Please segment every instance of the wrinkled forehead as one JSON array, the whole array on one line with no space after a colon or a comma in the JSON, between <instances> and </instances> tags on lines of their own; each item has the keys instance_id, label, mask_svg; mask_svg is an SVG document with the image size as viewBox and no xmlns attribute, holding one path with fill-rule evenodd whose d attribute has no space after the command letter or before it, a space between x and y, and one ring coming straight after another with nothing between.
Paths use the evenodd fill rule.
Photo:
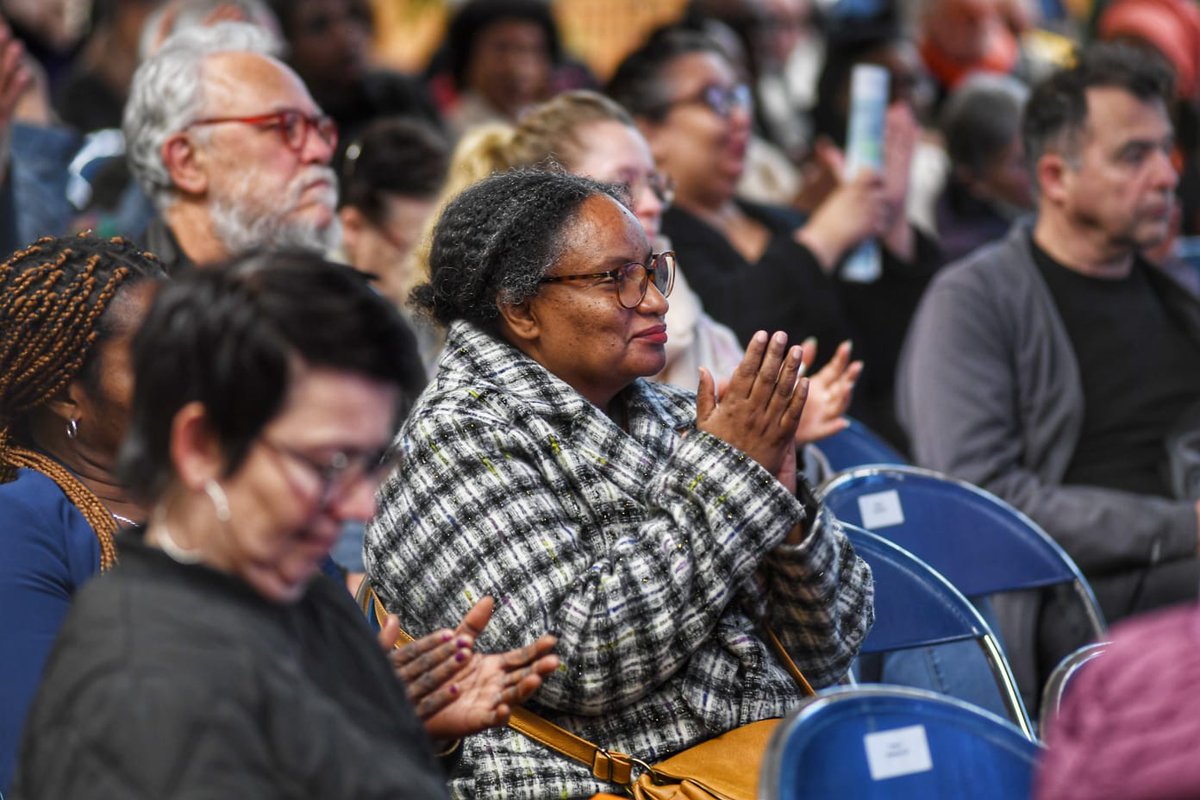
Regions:
<instances>
[{"instance_id":1,"label":"wrinkled forehead","mask_svg":"<svg viewBox=\"0 0 1200 800\"><path fill-rule=\"evenodd\" d=\"M257 53L239 52L224 52L207 56L203 68L204 94L202 114L229 116L263 114L285 109L295 109L312 115L320 111L302 80L290 67L273 57Z\"/></svg>"}]
</instances>

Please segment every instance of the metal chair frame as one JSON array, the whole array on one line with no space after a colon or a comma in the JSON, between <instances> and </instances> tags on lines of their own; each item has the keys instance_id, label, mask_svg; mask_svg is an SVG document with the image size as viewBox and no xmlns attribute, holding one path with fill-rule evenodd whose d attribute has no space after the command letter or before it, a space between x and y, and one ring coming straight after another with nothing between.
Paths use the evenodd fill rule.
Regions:
<instances>
[{"instance_id":1,"label":"metal chair frame","mask_svg":"<svg viewBox=\"0 0 1200 800\"><path fill-rule=\"evenodd\" d=\"M1103 654L1112 643L1105 641L1083 646L1062 659L1051 673L1043 689L1039 715L1038 730L1044 733L1050 721L1059 713L1067 687L1080 670L1088 663Z\"/></svg>"}]
</instances>

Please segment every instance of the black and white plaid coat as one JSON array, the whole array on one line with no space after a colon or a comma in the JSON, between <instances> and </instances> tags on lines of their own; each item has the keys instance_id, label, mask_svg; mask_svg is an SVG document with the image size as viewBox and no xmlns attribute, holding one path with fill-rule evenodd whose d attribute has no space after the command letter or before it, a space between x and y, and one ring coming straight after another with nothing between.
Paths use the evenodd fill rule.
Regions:
<instances>
[{"instance_id":1,"label":"black and white plaid coat","mask_svg":"<svg viewBox=\"0 0 1200 800\"><path fill-rule=\"evenodd\" d=\"M743 723L785 714L801 694L756 629L755 619L767 617L814 686L828 685L845 673L873 619L871 576L830 514L822 512L809 537L797 547L780 544L804 513L803 506L757 463L715 437L695 430L693 394L638 379L622 393L628 433L574 390L514 348L463 322L452 325L435 382L423 394L400 434L405 462L382 490L379 514L366 533L366 564L383 600L415 635L455 625L475 600L490 593L498 600L494 618L478 645L484 652L521 646L548 630L559 636L560 670L549 678L529 706L587 739L651 762ZM469 738L450 788L460 797L575 798L614 788L593 779L589 770L504 728Z\"/></svg>"}]
</instances>

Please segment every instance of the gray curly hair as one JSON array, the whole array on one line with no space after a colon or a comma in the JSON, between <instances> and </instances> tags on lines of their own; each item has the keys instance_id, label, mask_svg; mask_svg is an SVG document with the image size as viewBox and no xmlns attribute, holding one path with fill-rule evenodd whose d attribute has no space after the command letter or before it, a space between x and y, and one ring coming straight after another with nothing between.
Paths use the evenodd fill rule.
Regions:
<instances>
[{"instance_id":1,"label":"gray curly hair","mask_svg":"<svg viewBox=\"0 0 1200 800\"><path fill-rule=\"evenodd\" d=\"M142 63L134 74L124 114L123 126L128 162L133 175L160 212L175 202L175 189L162 158L162 148L168 137L183 130L200 114L204 104L203 65L208 56L228 52L247 52L273 57L278 51L278 42L269 32L259 26L236 22L224 22L211 26L185 29L171 36L156 54Z\"/></svg>"}]
</instances>

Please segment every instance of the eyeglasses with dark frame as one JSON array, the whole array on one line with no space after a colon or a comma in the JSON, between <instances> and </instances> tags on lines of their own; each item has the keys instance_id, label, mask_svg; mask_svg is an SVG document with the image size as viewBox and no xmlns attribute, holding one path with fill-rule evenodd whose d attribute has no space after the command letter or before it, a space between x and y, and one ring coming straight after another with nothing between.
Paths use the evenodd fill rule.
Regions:
<instances>
[{"instance_id":1,"label":"eyeglasses with dark frame","mask_svg":"<svg viewBox=\"0 0 1200 800\"><path fill-rule=\"evenodd\" d=\"M268 128L277 128L285 145L294 152L302 151L306 142L309 131L314 131L325 144L332 148L336 147L338 136L336 123L327 115L310 115L295 109L285 109L274 113L243 117L210 117L192 121L186 128L219 124L236 123Z\"/></svg>"},{"instance_id":2,"label":"eyeglasses with dark frame","mask_svg":"<svg viewBox=\"0 0 1200 800\"><path fill-rule=\"evenodd\" d=\"M549 276L542 278L541 283L553 283L608 278L617 284L618 303L625 309L636 309L646 296L651 278L658 291L665 297L669 296L673 288L675 276L676 258L673 250L656 254L651 254L646 263L630 262L606 272L559 276Z\"/></svg>"},{"instance_id":3,"label":"eyeglasses with dark frame","mask_svg":"<svg viewBox=\"0 0 1200 800\"><path fill-rule=\"evenodd\" d=\"M749 85L743 83L739 83L729 87L716 84L710 84L702 88L696 95L671 101L664 104L664 109L669 109L676 106L698 104L703 105L724 119L728 119L737 108L748 109L752 106L753 98Z\"/></svg>"},{"instance_id":4,"label":"eyeglasses with dark frame","mask_svg":"<svg viewBox=\"0 0 1200 800\"><path fill-rule=\"evenodd\" d=\"M318 497L318 507L324 508L343 496L349 488L365 478L377 481L396 464L391 445L370 453L355 453L340 451L333 453L327 462L320 461L298 450L263 437L258 440L273 452L301 465L319 480L320 486Z\"/></svg>"}]
</instances>

